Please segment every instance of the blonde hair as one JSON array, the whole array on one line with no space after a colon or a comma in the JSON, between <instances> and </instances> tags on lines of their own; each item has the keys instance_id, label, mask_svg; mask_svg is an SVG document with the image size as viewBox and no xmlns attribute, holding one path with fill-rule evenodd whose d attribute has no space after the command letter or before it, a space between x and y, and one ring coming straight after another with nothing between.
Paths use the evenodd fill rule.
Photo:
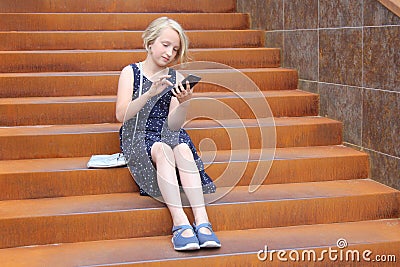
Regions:
<instances>
[{"instance_id":1,"label":"blonde hair","mask_svg":"<svg viewBox=\"0 0 400 267\"><path fill-rule=\"evenodd\" d=\"M156 39L160 36L162 30L166 28L170 28L176 31L180 38L180 47L176 54L175 61L179 59L182 64L188 61L188 51L189 41L183 29L179 23L167 17L161 17L151 22L142 35L143 40L145 49L149 52L149 46L153 44Z\"/></svg>"}]
</instances>

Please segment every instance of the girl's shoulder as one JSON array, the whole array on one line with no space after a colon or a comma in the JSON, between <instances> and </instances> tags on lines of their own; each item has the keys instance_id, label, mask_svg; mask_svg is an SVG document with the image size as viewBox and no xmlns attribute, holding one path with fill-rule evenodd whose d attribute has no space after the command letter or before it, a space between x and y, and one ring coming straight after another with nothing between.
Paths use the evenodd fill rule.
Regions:
<instances>
[{"instance_id":1,"label":"girl's shoulder","mask_svg":"<svg viewBox=\"0 0 400 267\"><path fill-rule=\"evenodd\" d=\"M139 71L139 67L138 67L137 63L132 63L126 66L122 69L121 73L123 73L134 76Z\"/></svg>"},{"instance_id":2,"label":"girl's shoulder","mask_svg":"<svg viewBox=\"0 0 400 267\"><path fill-rule=\"evenodd\" d=\"M124 71L132 71L136 69L137 68L138 68L136 64L137 63L133 63L131 64L130 64L126 66L121 70Z\"/></svg>"},{"instance_id":3,"label":"girl's shoulder","mask_svg":"<svg viewBox=\"0 0 400 267\"><path fill-rule=\"evenodd\" d=\"M132 69L130 70L134 70L132 71L137 72L139 69L139 65L138 64L140 63L132 63L127 66L125 67L130 68Z\"/></svg>"}]
</instances>

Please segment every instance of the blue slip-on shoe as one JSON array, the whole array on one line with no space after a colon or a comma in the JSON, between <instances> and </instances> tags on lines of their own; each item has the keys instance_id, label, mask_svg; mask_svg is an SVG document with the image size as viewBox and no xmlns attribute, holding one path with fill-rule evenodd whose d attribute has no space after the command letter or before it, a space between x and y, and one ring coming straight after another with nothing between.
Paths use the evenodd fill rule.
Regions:
<instances>
[{"instance_id":1,"label":"blue slip-on shoe","mask_svg":"<svg viewBox=\"0 0 400 267\"><path fill-rule=\"evenodd\" d=\"M201 248L217 248L221 247L221 244L219 240L213 231L210 223L203 223L196 226L195 224L195 230L197 237L199 241L199 244ZM210 230L211 234L204 234L200 232L199 233L200 228L204 228L203 227L207 228Z\"/></svg>"},{"instance_id":2,"label":"blue slip-on shoe","mask_svg":"<svg viewBox=\"0 0 400 267\"><path fill-rule=\"evenodd\" d=\"M189 225L182 225L178 226L174 226L172 229L173 234L172 241L175 250L179 251L190 250L196 250L200 249L199 242L194 232L193 232L194 236L190 237L183 237L182 234L186 229L190 229L193 231L193 227Z\"/></svg>"}]
</instances>

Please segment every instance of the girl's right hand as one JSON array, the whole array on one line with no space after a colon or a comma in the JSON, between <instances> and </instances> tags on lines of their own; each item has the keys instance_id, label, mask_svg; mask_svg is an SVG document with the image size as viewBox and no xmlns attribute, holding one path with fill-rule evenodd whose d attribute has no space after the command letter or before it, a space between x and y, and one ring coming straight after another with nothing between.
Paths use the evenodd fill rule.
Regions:
<instances>
[{"instance_id":1,"label":"girl's right hand","mask_svg":"<svg viewBox=\"0 0 400 267\"><path fill-rule=\"evenodd\" d=\"M148 91L149 96L152 97L157 95L164 91L168 86L173 86L173 84L167 79L171 77L171 75L162 75L164 76L160 76L159 79L153 82L152 85Z\"/></svg>"}]
</instances>

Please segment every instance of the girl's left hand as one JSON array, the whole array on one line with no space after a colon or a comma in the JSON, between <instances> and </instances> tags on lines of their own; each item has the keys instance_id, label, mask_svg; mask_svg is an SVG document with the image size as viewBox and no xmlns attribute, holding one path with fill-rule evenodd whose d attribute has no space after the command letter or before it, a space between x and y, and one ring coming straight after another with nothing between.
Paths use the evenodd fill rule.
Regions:
<instances>
[{"instance_id":1,"label":"girl's left hand","mask_svg":"<svg viewBox=\"0 0 400 267\"><path fill-rule=\"evenodd\" d=\"M176 84L174 88L172 90L172 94L178 99L179 103L182 103L186 101L191 99L193 90L190 87L189 81L186 81L186 90L184 87L182 84L183 83Z\"/></svg>"}]
</instances>

